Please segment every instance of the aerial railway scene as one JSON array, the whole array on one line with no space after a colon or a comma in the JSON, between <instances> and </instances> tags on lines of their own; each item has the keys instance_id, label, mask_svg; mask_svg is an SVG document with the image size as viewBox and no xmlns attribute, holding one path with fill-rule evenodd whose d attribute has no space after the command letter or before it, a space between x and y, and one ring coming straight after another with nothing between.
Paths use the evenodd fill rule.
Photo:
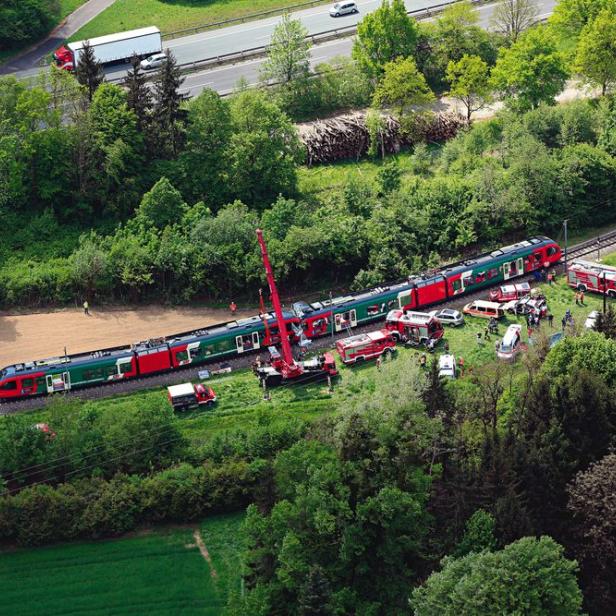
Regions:
<instances>
[{"instance_id":1,"label":"aerial railway scene","mask_svg":"<svg viewBox=\"0 0 616 616\"><path fill-rule=\"evenodd\" d=\"M356 2L101 0L7 0L0 8L0 569L2 614L182 614L236 616L608 615L616 612L614 583L616 464L616 153L615 71L616 3L563 0L362 0Z\"/></svg>"}]
</instances>

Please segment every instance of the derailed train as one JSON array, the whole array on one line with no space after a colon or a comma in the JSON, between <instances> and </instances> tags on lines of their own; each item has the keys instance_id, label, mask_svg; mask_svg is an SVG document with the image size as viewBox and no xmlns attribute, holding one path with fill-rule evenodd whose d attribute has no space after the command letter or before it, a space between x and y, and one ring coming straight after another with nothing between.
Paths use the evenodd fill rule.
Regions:
<instances>
[{"instance_id":1,"label":"derailed train","mask_svg":"<svg viewBox=\"0 0 616 616\"><path fill-rule=\"evenodd\" d=\"M137 378L148 375L230 358L278 344L280 336L274 315L269 314L264 318L260 315L120 348L106 349L80 354L26 362L6 367L0 371L0 400L9 400ZM284 313L285 324L291 341L296 342L302 334L310 340L352 327L384 319L391 309L415 310L507 281L556 264L562 259L560 246L548 237L539 236L446 266L431 273L410 277L406 280L314 303L297 302L291 311Z\"/></svg>"}]
</instances>

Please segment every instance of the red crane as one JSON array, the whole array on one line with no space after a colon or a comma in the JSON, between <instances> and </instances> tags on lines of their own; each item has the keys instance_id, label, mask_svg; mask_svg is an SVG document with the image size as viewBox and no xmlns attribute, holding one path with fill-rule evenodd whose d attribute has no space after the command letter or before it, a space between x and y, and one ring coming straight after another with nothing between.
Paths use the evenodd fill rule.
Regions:
<instances>
[{"instance_id":1,"label":"red crane","mask_svg":"<svg viewBox=\"0 0 616 616\"><path fill-rule=\"evenodd\" d=\"M261 252L262 260L264 265L281 342L281 355L273 354L271 365L259 367L256 372L262 382L272 385L300 377L312 378L337 375L334 358L329 352L316 358L299 362L294 359L283 313L277 289L262 230L257 228L256 232Z\"/></svg>"}]
</instances>

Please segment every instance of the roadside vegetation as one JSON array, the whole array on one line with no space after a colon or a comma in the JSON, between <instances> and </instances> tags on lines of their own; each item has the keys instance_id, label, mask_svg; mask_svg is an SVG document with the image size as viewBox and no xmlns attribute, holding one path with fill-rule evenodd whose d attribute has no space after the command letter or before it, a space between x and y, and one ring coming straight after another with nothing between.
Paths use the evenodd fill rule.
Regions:
<instances>
[{"instance_id":1,"label":"roadside vegetation","mask_svg":"<svg viewBox=\"0 0 616 616\"><path fill-rule=\"evenodd\" d=\"M87 0L6 0L0 7L0 64L44 37L71 13L82 5Z\"/></svg>"},{"instance_id":2,"label":"roadside vegetation","mask_svg":"<svg viewBox=\"0 0 616 616\"><path fill-rule=\"evenodd\" d=\"M70 40L82 40L113 33L149 26L157 26L163 34L243 17L267 11L277 10L281 12L285 9L302 3L302 0L224 0L199 0L183 3L160 0L118 0L113 4L72 36ZM328 0L322 0L322 4L326 5Z\"/></svg>"}]
</instances>

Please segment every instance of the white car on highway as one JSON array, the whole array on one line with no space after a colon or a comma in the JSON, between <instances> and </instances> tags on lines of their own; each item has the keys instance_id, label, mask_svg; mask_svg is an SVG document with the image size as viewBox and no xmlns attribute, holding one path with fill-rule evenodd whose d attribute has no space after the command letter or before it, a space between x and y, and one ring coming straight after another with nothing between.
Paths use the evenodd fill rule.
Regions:
<instances>
[{"instance_id":1,"label":"white car on highway","mask_svg":"<svg viewBox=\"0 0 616 616\"><path fill-rule=\"evenodd\" d=\"M159 67L163 64L166 59L165 53L159 53L150 56L140 62L140 65L143 70L152 70Z\"/></svg>"},{"instance_id":2,"label":"white car on highway","mask_svg":"<svg viewBox=\"0 0 616 616\"><path fill-rule=\"evenodd\" d=\"M355 2L344 1L342 2L338 2L331 7L329 11L330 16L335 17L339 17L339 16L357 13L359 12L357 6Z\"/></svg>"}]
</instances>

